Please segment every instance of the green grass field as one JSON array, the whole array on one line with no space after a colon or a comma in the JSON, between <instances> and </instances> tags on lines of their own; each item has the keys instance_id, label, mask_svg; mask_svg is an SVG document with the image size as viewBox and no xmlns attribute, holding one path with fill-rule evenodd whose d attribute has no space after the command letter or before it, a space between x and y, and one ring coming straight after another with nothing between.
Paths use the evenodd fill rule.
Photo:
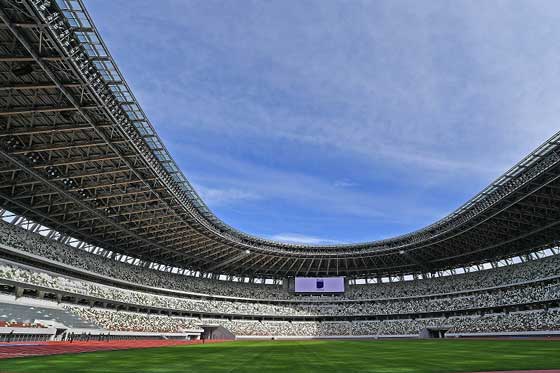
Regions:
<instances>
[{"instance_id":1,"label":"green grass field","mask_svg":"<svg viewBox=\"0 0 560 373\"><path fill-rule=\"evenodd\" d=\"M153 372L161 373L180 372L257 372L261 373L284 372L386 372L390 373L411 372L466 372L490 370L537 369L560 369L560 341L530 341L518 340L496 341L466 340L416 341L412 340L396 341L324 341L285 341L237 342L104 352L0 360L0 372L45 373L49 372L126 373Z\"/></svg>"}]
</instances>

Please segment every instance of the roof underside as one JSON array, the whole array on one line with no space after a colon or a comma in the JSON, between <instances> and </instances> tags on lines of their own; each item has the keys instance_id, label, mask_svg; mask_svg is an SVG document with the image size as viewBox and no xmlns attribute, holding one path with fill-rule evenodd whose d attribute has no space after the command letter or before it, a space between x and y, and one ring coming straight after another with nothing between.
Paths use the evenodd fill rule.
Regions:
<instances>
[{"instance_id":1,"label":"roof underside","mask_svg":"<svg viewBox=\"0 0 560 373\"><path fill-rule=\"evenodd\" d=\"M560 158L557 154L560 134L553 137L455 212L424 229L387 240L359 244L315 247L274 242L247 235L228 226L212 214L189 184L170 156L123 79L80 1L62 0L50 5L48 1L0 1L0 206L23 215L59 231L90 243L145 260L196 270L248 276L283 277L297 275L357 275L378 276L390 274L422 273L503 258L553 244L560 238Z\"/></svg>"}]
</instances>

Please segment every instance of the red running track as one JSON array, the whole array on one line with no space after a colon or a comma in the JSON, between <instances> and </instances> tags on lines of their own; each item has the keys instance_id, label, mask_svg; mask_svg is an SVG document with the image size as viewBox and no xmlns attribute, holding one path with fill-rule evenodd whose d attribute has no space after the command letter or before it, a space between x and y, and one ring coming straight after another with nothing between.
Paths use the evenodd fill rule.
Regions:
<instances>
[{"instance_id":1,"label":"red running track","mask_svg":"<svg viewBox=\"0 0 560 373\"><path fill-rule=\"evenodd\" d=\"M81 342L33 342L11 343L0 343L0 359L20 357L61 354L78 353L100 351L119 350L141 348L163 347L170 346L194 344L203 344L201 340L188 341L176 340L116 340L101 342L97 341ZM222 340L208 340L204 343L210 343L223 342Z\"/></svg>"},{"instance_id":2,"label":"red running track","mask_svg":"<svg viewBox=\"0 0 560 373\"><path fill-rule=\"evenodd\" d=\"M560 370L517 370L515 371L504 371L484 372L477 372L479 373L560 373ZM475 373L477 373L476 372L472 372Z\"/></svg>"}]
</instances>

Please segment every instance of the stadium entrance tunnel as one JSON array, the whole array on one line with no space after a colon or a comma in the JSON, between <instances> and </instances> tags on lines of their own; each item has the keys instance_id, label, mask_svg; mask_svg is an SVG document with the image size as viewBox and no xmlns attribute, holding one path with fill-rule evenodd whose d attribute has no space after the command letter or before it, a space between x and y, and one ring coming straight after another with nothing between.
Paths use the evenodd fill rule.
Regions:
<instances>
[{"instance_id":1,"label":"stadium entrance tunnel","mask_svg":"<svg viewBox=\"0 0 560 373\"><path fill-rule=\"evenodd\" d=\"M450 329L447 327L443 328L439 327L430 327L423 329L420 333L420 338L427 339L436 339L445 338L445 334Z\"/></svg>"},{"instance_id":2,"label":"stadium entrance tunnel","mask_svg":"<svg viewBox=\"0 0 560 373\"><path fill-rule=\"evenodd\" d=\"M235 335L227 329L222 326L218 325L201 325L201 327L204 331L201 335L201 339L206 340L235 340Z\"/></svg>"}]
</instances>

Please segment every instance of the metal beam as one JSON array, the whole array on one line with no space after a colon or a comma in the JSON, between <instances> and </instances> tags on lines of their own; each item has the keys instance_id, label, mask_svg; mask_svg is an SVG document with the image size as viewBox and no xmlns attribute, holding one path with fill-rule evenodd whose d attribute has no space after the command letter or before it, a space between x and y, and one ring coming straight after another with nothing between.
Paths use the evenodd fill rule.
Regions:
<instances>
[{"instance_id":1,"label":"metal beam","mask_svg":"<svg viewBox=\"0 0 560 373\"><path fill-rule=\"evenodd\" d=\"M219 268L239 260L248 256L251 255L250 251L246 250L224 261L211 266L207 269L207 272L212 272Z\"/></svg>"},{"instance_id":2,"label":"metal beam","mask_svg":"<svg viewBox=\"0 0 560 373\"><path fill-rule=\"evenodd\" d=\"M49 89L59 89L56 85L51 82L47 82L41 83L40 82L34 83L11 83L10 82L6 83L0 84L0 91L13 90L26 90ZM62 85L66 88L78 88L83 85L79 83L63 83Z\"/></svg>"},{"instance_id":3,"label":"metal beam","mask_svg":"<svg viewBox=\"0 0 560 373\"><path fill-rule=\"evenodd\" d=\"M29 114L42 113L65 112L73 111L88 110L96 109L99 107L95 106L87 105L89 106L81 106L79 109L73 106L61 107L44 106L40 107L27 107L7 108L0 111L0 116L8 116Z\"/></svg>"}]
</instances>

